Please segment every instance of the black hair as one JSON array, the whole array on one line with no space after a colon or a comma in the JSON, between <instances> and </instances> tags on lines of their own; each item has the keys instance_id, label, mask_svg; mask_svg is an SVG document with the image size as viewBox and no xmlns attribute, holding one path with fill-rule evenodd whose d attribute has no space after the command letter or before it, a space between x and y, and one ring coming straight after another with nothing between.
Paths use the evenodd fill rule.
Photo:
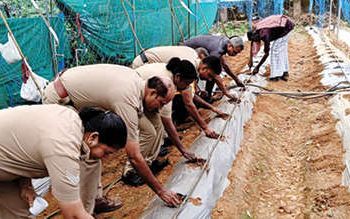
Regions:
<instances>
[{"instance_id":1,"label":"black hair","mask_svg":"<svg viewBox=\"0 0 350 219\"><path fill-rule=\"evenodd\" d=\"M247 37L249 41L252 41L252 37L253 33L252 31L248 31L247 33Z\"/></svg>"},{"instance_id":2,"label":"black hair","mask_svg":"<svg viewBox=\"0 0 350 219\"><path fill-rule=\"evenodd\" d=\"M215 74L221 74L222 70L222 67L220 58L219 58L215 56L209 56L205 58L202 61L202 63L207 65L208 67L209 68L213 70Z\"/></svg>"},{"instance_id":3,"label":"black hair","mask_svg":"<svg viewBox=\"0 0 350 219\"><path fill-rule=\"evenodd\" d=\"M147 83L147 87L150 88L155 89L158 95L162 97L166 97L168 93L168 88L160 78L156 76L153 77L149 79L148 79Z\"/></svg>"},{"instance_id":4,"label":"black hair","mask_svg":"<svg viewBox=\"0 0 350 219\"><path fill-rule=\"evenodd\" d=\"M92 107L85 107L78 113L82 121L85 132L99 132L99 142L115 148L121 148L125 146L127 139L127 128L125 123L122 118L118 115L112 112L108 111L104 111L100 109Z\"/></svg>"},{"instance_id":5,"label":"black hair","mask_svg":"<svg viewBox=\"0 0 350 219\"><path fill-rule=\"evenodd\" d=\"M249 41L255 41L253 42L260 41L260 37L258 31L248 31L247 33L247 37Z\"/></svg>"},{"instance_id":6,"label":"black hair","mask_svg":"<svg viewBox=\"0 0 350 219\"><path fill-rule=\"evenodd\" d=\"M181 60L177 57L175 57L171 59L170 60L166 66L167 70L171 71L173 75L178 74L180 74L181 78L185 79L196 80L198 77L197 72L195 67L190 61L186 60Z\"/></svg>"}]
</instances>

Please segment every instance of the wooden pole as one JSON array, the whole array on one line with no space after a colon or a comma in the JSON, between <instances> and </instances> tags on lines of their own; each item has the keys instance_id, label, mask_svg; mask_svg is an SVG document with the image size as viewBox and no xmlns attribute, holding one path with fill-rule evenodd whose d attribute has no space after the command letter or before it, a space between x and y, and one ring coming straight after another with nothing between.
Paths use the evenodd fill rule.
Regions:
<instances>
[{"instance_id":1,"label":"wooden pole","mask_svg":"<svg viewBox=\"0 0 350 219\"><path fill-rule=\"evenodd\" d=\"M301 16L302 7L301 6L301 0L294 0L293 3L293 17L295 18L299 18L297 17Z\"/></svg>"},{"instance_id":2,"label":"wooden pole","mask_svg":"<svg viewBox=\"0 0 350 219\"><path fill-rule=\"evenodd\" d=\"M192 38L191 37L191 16L190 18L191 15L189 11L187 12L188 22L188 39ZM187 5L190 10L190 0L187 0Z\"/></svg>"},{"instance_id":3,"label":"wooden pole","mask_svg":"<svg viewBox=\"0 0 350 219\"><path fill-rule=\"evenodd\" d=\"M19 46L19 45L16 40L8 24L6 19L3 14L1 10L0 11L0 15L9 33L9 35L13 41L22 59L25 63L25 64L29 66L29 65L24 55ZM31 70L29 70L29 75L32 79L41 96L42 96L42 92Z\"/></svg>"},{"instance_id":4,"label":"wooden pole","mask_svg":"<svg viewBox=\"0 0 350 219\"><path fill-rule=\"evenodd\" d=\"M171 18L171 26L172 40L172 45L175 45L175 40L174 25L174 16L173 18L172 13L170 14ZM169 0L169 6L171 9L172 5L171 7L172 3L172 0Z\"/></svg>"},{"instance_id":5,"label":"wooden pole","mask_svg":"<svg viewBox=\"0 0 350 219\"><path fill-rule=\"evenodd\" d=\"M198 3L196 0L195 5L195 16L196 14L195 21L195 28L194 26L195 30L195 35L196 37L198 33L197 28L198 14L197 16L198 12Z\"/></svg>"},{"instance_id":6,"label":"wooden pole","mask_svg":"<svg viewBox=\"0 0 350 219\"><path fill-rule=\"evenodd\" d=\"M136 19L135 6L136 2L135 4L135 0L132 0L132 10L133 22L132 24L135 31L137 34L136 23ZM137 50L137 46L135 36L134 37L134 56L136 57L138 53Z\"/></svg>"}]
</instances>

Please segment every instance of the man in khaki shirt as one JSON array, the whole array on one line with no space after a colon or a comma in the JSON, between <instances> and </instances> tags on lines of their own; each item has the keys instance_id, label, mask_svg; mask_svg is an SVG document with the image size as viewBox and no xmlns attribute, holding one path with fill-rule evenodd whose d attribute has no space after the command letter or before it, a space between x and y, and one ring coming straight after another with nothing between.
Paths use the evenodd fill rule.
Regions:
<instances>
[{"instance_id":1,"label":"man in khaki shirt","mask_svg":"<svg viewBox=\"0 0 350 219\"><path fill-rule=\"evenodd\" d=\"M74 110L58 105L35 105L33 106L22 106L5 109L0 111L0 212L0 219L26 218L30 216L29 208L33 203L36 195L31 184L31 178L39 178L50 176L52 185L52 194L56 198L65 218L92 218L91 213L85 210L82 202L89 202L90 200L83 199L84 195L82 192L86 184L93 184L97 186L100 176L100 172L91 172L86 182L81 177L80 160L89 158L98 159L111 152L124 146L126 141L126 126L119 116L99 110L85 108L79 115ZM108 132L117 134L108 136Z\"/></svg>"},{"instance_id":2,"label":"man in khaki shirt","mask_svg":"<svg viewBox=\"0 0 350 219\"><path fill-rule=\"evenodd\" d=\"M155 63L167 63L169 62L171 58L176 57L190 61L194 66L197 66L199 61L198 56L196 50L186 46L159 46L161 47L156 47L150 48L145 51L143 53L146 57L148 61L147 62L143 62L140 54L134 60L132 64L132 68L136 69L137 68L144 65L144 64Z\"/></svg>"},{"instance_id":3,"label":"man in khaki shirt","mask_svg":"<svg viewBox=\"0 0 350 219\"><path fill-rule=\"evenodd\" d=\"M43 92L43 103L69 103L77 109L87 106L97 106L106 110L110 110L121 116L128 128L128 138L126 146L126 150L130 163L134 166L138 173L156 193L163 201L170 205L179 205L180 201L176 193L165 189L153 175L148 165L152 158L142 156L141 148L146 148L150 152L162 144L162 138L163 132L158 111L162 107L173 99L175 91L174 85L169 79L157 77L154 77L145 82L140 77L135 71L127 67L123 66L107 64L97 64L77 67L69 69L53 82L51 82ZM97 163L96 166L101 166Z\"/></svg>"}]
</instances>

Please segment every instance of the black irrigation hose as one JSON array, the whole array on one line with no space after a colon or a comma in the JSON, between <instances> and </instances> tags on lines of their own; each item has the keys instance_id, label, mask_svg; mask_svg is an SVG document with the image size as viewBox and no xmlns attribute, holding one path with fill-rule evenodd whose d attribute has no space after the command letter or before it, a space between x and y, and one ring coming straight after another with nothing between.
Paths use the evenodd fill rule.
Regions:
<instances>
[{"instance_id":1,"label":"black irrigation hose","mask_svg":"<svg viewBox=\"0 0 350 219\"><path fill-rule=\"evenodd\" d=\"M253 84L249 83L245 85L247 86L256 87L262 90L267 91L265 92L252 92L255 94L273 94L282 96L290 98L305 100L320 98L333 95L338 94L342 92L350 92L350 86L346 86L338 87L344 82L341 82L336 85L330 88L325 91L315 92L288 92L276 91L272 89L268 89L268 88ZM235 85L233 86L229 86L228 89L232 89L238 87Z\"/></svg>"}]
</instances>

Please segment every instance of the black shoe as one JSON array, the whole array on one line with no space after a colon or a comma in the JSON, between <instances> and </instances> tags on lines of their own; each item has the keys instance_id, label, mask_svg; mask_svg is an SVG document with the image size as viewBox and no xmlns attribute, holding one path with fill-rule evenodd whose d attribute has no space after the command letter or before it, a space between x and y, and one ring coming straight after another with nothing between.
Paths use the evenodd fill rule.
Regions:
<instances>
[{"instance_id":1,"label":"black shoe","mask_svg":"<svg viewBox=\"0 0 350 219\"><path fill-rule=\"evenodd\" d=\"M173 145L172 140L171 142L170 137L169 139L168 137L164 139L164 143L163 143L162 147L169 147Z\"/></svg>"},{"instance_id":2,"label":"black shoe","mask_svg":"<svg viewBox=\"0 0 350 219\"><path fill-rule=\"evenodd\" d=\"M288 72L284 72L282 77L280 77L281 80L288 81L289 75L289 73Z\"/></svg>"},{"instance_id":3,"label":"black shoe","mask_svg":"<svg viewBox=\"0 0 350 219\"><path fill-rule=\"evenodd\" d=\"M157 160L153 161L150 167L151 170L153 174L157 174L162 170L168 165L169 165L169 161L170 160L166 159L162 161Z\"/></svg>"},{"instance_id":4,"label":"black shoe","mask_svg":"<svg viewBox=\"0 0 350 219\"><path fill-rule=\"evenodd\" d=\"M103 198L99 198L95 199L94 213L97 214L101 213L110 212L118 209L122 207L123 205L123 203L118 199L113 200L106 197L101 197Z\"/></svg>"},{"instance_id":5,"label":"black shoe","mask_svg":"<svg viewBox=\"0 0 350 219\"><path fill-rule=\"evenodd\" d=\"M273 78L269 78L269 81L277 81L281 78L279 77L275 77Z\"/></svg>"},{"instance_id":6,"label":"black shoe","mask_svg":"<svg viewBox=\"0 0 350 219\"><path fill-rule=\"evenodd\" d=\"M207 97L203 99L207 102L207 103L212 104L214 101L212 97Z\"/></svg>"},{"instance_id":7,"label":"black shoe","mask_svg":"<svg viewBox=\"0 0 350 219\"><path fill-rule=\"evenodd\" d=\"M144 184L145 184L145 183L142 177L138 175L135 171L131 170L132 171L128 171L125 175L122 176L122 181L126 184L132 186L136 186L134 187L140 186Z\"/></svg>"},{"instance_id":8,"label":"black shoe","mask_svg":"<svg viewBox=\"0 0 350 219\"><path fill-rule=\"evenodd\" d=\"M167 155L168 153L169 155L169 151L168 147L167 147L163 145L164 146L161 146L158 156L159 157L163 157Z\"/></svg>"}]
</instances>

